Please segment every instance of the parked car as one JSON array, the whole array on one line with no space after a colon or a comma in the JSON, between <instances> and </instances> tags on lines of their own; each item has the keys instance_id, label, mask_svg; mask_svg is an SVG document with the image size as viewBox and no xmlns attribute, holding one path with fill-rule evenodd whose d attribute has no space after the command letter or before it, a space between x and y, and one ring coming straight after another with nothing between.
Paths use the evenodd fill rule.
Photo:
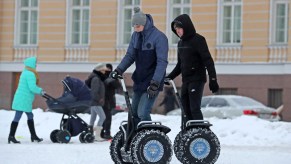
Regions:
<instances>
[{"instance_id":1,"label":"parked car","mask_svg":"<svg viewBox=\"0 0 291 164\"><path fill-rule=\"evenodd\" d=\"M128 111L128 107L127 107L124 95L119 94L115 94L116 102L116 107L111 111L112 115L117 114L115 113L121 112ZM131 98L130 101L132 101Z\"/></svg>"},{"instance_id":2,"label":"parked car","mask_svg":"<svg viewBox=\"0 0 291 164\"><path fill-rule=\"evenodd\" d=\"M204 117L230 118L233 118L244 115L254 116L267 120L273 121L277 121L281 120L275 108L268 107L257 101L251 98L243 96L233 95L212 95L210 96L203 96L201 104L201 110L203 114ZM175 109L175 110L168 113L166 114L169 115L180 115L181 113L181 109Z\"/></svg>"}]
</instances>

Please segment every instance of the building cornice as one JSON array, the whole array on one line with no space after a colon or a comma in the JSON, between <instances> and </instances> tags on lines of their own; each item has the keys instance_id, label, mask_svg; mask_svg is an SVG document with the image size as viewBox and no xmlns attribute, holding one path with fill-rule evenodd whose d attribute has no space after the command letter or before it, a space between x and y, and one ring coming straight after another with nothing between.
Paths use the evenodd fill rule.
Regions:
<instances>
[{"instance_id":1,"label":"building cornice","mask_svg":"<svg viewBox=\"0 0 291 164\"><path fill-rule=\"evenodd\" d=\"M291 63L215 63L216 70L217 74L250 75L254 74L265 75L276 75L291 74ZM85 62L39 62L37 65L37 71L40 72L76 72L80 73L85 72L90 72L95 67L97 63ZM0 62L0 72L21 72L23 69L23 62ZM174 69L175 65L174 63L170 63L167 68L167 74ZM134 64L126 70L127 73L132 73L135 68ZM120 63L112 63L114 69Z\"/></svg>"}]
</instances>

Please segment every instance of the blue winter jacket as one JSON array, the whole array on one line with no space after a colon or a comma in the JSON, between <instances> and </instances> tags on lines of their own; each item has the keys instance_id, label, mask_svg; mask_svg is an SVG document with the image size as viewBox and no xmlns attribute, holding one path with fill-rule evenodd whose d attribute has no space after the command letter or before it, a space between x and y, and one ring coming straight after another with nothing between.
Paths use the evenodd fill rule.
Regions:
<instances>
[{"instance_id":1,"label":"blue winter jacket","mask_svg":"<svg viewBox=\"0 0 291 164\"><path fill-rule=\"evenodd\" d=\"M159 91L163 89L163 82L168 62L168 40L165 34L158 30L154 25L151 15L147 14L146 13L147 19L143 32L135 32L132 34L128 49L126 54L116 69L122 73L131 65L135 62L136 68L132 76L134 83L133 87L134 91L145 91L149 85L151 80L160 83Z\"/></svg>"}]
</instances>

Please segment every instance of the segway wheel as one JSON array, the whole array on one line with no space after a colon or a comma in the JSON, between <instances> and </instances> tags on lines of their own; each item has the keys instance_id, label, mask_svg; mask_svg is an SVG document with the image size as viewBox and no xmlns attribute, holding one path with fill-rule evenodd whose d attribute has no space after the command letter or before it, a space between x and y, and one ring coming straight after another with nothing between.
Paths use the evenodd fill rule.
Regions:
<instances>
[{"instance_id":1,"label":"segway wheel","mask_svg":"<svg viewBox=\"0 0 291 164\"><path fill-rule=\"evenodd\" d=\"M86 132L82 132L79 136L79 140L81 143L85 143L84 137L86 134Z\"/></svg>"},{"instance_id":2,"label":"segway wheel","mask_svg":"<svg viewBox=\"0 0 291 164\"><path fill-rule=\"evenodd\" d=\"M178 155L182 163L194 163L192 162L199 164L214 164L217 160L220 154L220 145L219 141L217 137L211 130L203 128L192 128L194 129L190 129L184 133L180 139L180 141L177 141L178 148L177 152L174 153Z\"/></svg>"},{"instance_id":3,"label":"segway wheel","mask_svg":"<svg viewBox=\"0 0 291 164\"><path fill-rule=\"evenodd\" d=\"M174 141L174 143L173 147L176 158L181 162L182 162L183 155L180 150L181 148L182 150L184 149L180 147L179 148L181 139L183 136L183 131L180 131L177 135Z\"/></svg>"},{"instance_id":4,"label":"segway wheel","mask_svg":"<svg viewBox=\"0 0 291 164\"><path fill-rule=\"evenodd\" d=\"M69 143L71 138L71 136L69 132L70 131L64 130L60 130L58 133L57 131L56 138L59 143Z\"/></svg>"},{"instance_id":5,"label":"segway wheel","mask_svg":"<svg viewBox=\"0 0 291 164\"><path fill-rule=\"evenodd\" d=\"M158 130L152 129L144 129L136 134L136 135L133 139L131 145L131 153L133 161L134 164L147 164L170 163L172 155L172 147L171 142L167 135L165 133Z\"/></svg>"},{"instance_id":6,"label":"segway wheel","mask_svg":"<svg viewBox=\"0 0 291 164\"><path fill-rule=\"evenodd\" d=\"M120 151L124 143L124 136L122 131L120 131L116 133L113 138L111 142L110 149L110 154L112 159L115 164L129 164L131 163L123 162L121 154L121 151Z\"/></svg>"},{"instance_id":7,"label":"segway wheel","mask_svg":"<svg viewBox=\"0 0 291 164\"><path fill-rule=\"evenodd\" d=\"M58 142L56 138L56 134L61 130L55 129L57 130L53 130L50 135L50 138L53 143L57 143Z\"/></svg>"},{"instance_id":8,"label":"segway wheel","mask_svg":"<svg viewBox=\"0 0 291 164\"><path fill-rule=\"evenodd\" d=\"M93 134L89 132L90 133L85 133L84 138L85 143L93 143L95 139L94 135Z\"/></svg>"}]
</instances>

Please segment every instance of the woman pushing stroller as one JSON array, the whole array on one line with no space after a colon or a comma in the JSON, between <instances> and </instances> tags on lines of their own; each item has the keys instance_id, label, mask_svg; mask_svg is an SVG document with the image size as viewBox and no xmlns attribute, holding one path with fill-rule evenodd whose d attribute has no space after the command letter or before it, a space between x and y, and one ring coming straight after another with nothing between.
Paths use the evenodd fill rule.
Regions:
<instances>
[{"instance_id":1,"label":"woman pushing stroller","mask_svg":"<svg viewBox=\"0 0 291 164\"><path fill-rule=\"evenodd\" d=\"M30 57L26 59L25 58L24 63L25 67L21 74L19 81L19 83L15 94L14 97L12 105L12 110L16 111L14 118L11 124L10 131L8 139L8 143L12 142L15 143L21 143L15 139L15 133L18 126L19 120L20 120L23 113L24 111L26 114L28 119L27 122L31 136L31 141L33 142L35 141L40 142L44 140L36 135L32 110L32 105L36 94L40 95L44 95L45 91L41 88L38 86L39 82L39 77L37 71L36 73L37 58L35 57Z\"/></svg>"}]
</instances>

